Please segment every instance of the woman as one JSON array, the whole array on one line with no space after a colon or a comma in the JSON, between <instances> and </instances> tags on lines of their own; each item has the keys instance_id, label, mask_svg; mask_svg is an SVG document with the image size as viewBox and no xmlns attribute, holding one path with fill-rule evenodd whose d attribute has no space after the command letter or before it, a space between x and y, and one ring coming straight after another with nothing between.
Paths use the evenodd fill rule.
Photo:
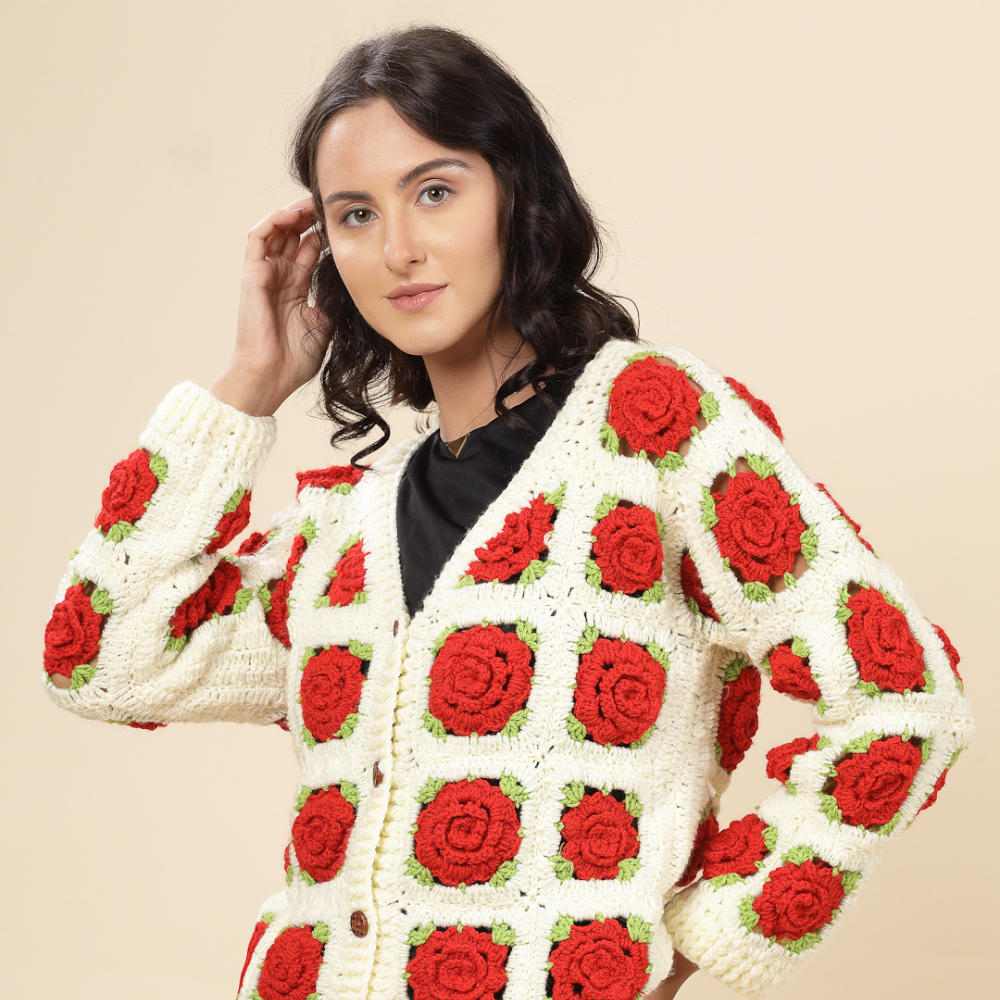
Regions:
<instances>
[{"instance_id":1,"label":"woman","mask_svg":"<svg viewBox=\"0 0 1000 1000\"><path fill-rule=\"evenodd\" d=\"M600 254L596 227L530 97L497 61L456 31L416 27L360 43L339 59L303 119L294 146L295 175L311 194L266 217L250 231L233 360L209 391L187 382L168 393L131 455L115 468L93 530L73 557L46 633L45 678L53 701L85 716L151 728L171 722L226 719L286 725L303 771L285 863L287 886L262 905L240 981L241 1000L376 995L389 998L670 998L696 966L753 996L782 983L853 903L883 844L932 804L972 730L953 649L828 493L796 469L768 406L685 350L643 351L626 311L589 282ZM280 402L319 373L334 442L384 432L349 465L300 473L297 500L230 557L218 554L248 523L252 484L272 442ZM770 751L776 790L757 811L719 830L719 798L754 736L762 673L779 692L815 705L816 733ZM388 399L421 409L436 402L441 423L367 467L360 461L389 435L375 404Z\"/></svg>"}]
</instances>

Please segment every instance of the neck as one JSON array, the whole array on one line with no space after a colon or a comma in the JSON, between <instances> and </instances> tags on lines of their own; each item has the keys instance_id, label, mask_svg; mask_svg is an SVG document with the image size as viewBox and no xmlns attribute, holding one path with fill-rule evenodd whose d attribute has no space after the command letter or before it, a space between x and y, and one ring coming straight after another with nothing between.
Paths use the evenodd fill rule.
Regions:
<instances>
[{"instance_id":1,"label":"neck","mask_svg":"<svg viewBox=\"0 0 1000 1000\"><path fill-rule=\"evenodd\" d=\"M425 355L424 360L440 415L440 438L446 442L455 440L488 423L495 418L494 398L500 384L527 364L534 356L532 349L511 326L500 328L485 349L481 344L464 353L450 353L448 357L437 355ZM514 406L535 394L533 388L529 386L507 398L507 406Z\"/></svg>"}]
</instances>

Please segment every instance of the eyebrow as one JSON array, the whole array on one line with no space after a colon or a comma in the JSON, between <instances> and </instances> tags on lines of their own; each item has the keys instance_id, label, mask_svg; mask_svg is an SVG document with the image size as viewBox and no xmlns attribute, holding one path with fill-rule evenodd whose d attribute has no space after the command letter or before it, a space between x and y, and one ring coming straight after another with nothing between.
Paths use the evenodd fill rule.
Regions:
<instances>
[{"instance_id":1,"label":"eyebrow","mask_svg":"<svg viewBox=\"0 0 1000 1000\"><path fill-rule=\"evenodd\" d=\"M414 167L401 175L396 184L396 192L401 192L419 175L428 171L446 167L460 168L471 172L471 168L467 162L457 157L444 157L431 160ZM344 190L333 192L324 199L323 204L327 206L334 202L341 200L373 200L373 196L369 192Z\"/></svg>"}]
</instances>

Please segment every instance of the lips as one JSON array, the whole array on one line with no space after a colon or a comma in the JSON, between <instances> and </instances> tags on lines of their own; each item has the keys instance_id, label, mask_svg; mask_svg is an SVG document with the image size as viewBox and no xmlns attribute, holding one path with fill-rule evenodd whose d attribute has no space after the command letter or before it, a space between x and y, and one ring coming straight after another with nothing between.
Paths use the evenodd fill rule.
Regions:
<instances>
[{"instance_id":1,"label":"lips","mask_svg":"<svg viewBox=\"0 0 1000 1000\"><path fill-rule=\"evenodd\" d=\"M413 284L397 286L387 297L391 299L395 299L401 297L412 297L423 292L435 290L445 286L427 283L413 283Z\"/></svg>"},{"instance_id":2,"label":"lips","mask_svg":"<svg viewBox=\"0 0 1000 1000\"><path fill-rule=\"evenodd\" d=\"M427 290L416 291L412 294L402 294L391 296L389 300L396 310L407 312L416 312L424 309L442 294L446 286L415 286L403 286L412 289L422 288Z\"/></svg>"}]
</instances>

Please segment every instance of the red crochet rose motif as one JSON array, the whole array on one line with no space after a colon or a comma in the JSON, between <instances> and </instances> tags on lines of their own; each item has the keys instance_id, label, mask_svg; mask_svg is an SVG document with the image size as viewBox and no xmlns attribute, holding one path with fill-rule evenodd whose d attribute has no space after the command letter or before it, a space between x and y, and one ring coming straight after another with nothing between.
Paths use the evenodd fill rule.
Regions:
<instances>
[{"instance_id":1,"label":"red crochet rose motif","mask_svg":"<svg viewBox=\"0 0 1000 1000\"><path fill-rule=\"evenodd\" d=\"M499 581L504 582L521 573L533 561L542 559L546 549L548 535L552 530L557 507L553 504L546 502L544 495L538 495L526 506L519 511L506 514L502 530L488 541L486 546L475 550L476 560L470 563L466 573L477 582Z\"/></svg>"},{"instance_id":2,"label":"red crochet rose motif","mask_svg":"<svg viewBox=\"0 0 1000 1000\"><path fill-rule=\"evenodd\" d=\"M793 697L817 702L821 696L821 692L812 675L806 660L793 652L790 643L783 643L773 648L768 655L768 662L771 672L770 684L774 690Z\"/></svg>"},{"instance_id":3,"label":"red crochet rose motif","mask_svg":"<svg viewBox=\"0 0 1000 1000\"><path fill-rule=\"evenodd\" d=\"M581 880L618 878L620 861L637 856L640 846L635 825L635 819L622 802L613 796L597 791L582 797L579 804L567 810L560 818L563 824L562 835L565 841L561 849L562 856L573 863L574 877Z\"/></svg>"},{"instance_id":4,"label":"red crochet rose motif","mask_svg":"<svg viewBox=\"0 0 1000 1000\"><path fill-rule=\"evenodd\" d=\"M244 530L250 521L250 512L251 492L247 491L243 495L235 510L222 515L215 529L218 534L206 547L204 551L208 553L214 553L229 544L229 542Z\"/></svg>"},{"instance_id":5,"label":"red crochet rose motif","mask_svg":"<svg viewBox=\"0 0 1000 1000\"><path fill-rule=\"evenodd\" d=\"M676 884L679 887L683 887L691 883L702 869L705 849L719 831L719 825L716 815L710 812L697 828L690 856L685 870Z\"/></svg>"},{"instance_id":6,"label":"red crochet rose motif","mask_svg":"<svg viewBox=\"0 0 1000 1000\"><path fill-rule=\"evenodd\" d=\"M180 638L188 635L197 627L217 615L223 615L232 608L238 591L241 586L241 575L239 569L229 561L221 560L203 585L178 606L169 622L171 638Z\"/></svg>"},{"instance_id":7,"label":"red crochet rose motif","mask_svg":"<svg viewBox=\"0 0 1000 1000\"><path fill-rule=\"evenodd\" d=\"M237 551L237 555L244 556L253 555L260 551L267 542L268 538L267 533L264 533L255 531L242 542Z\"/></svg>"},{"instance_id":8,"label":"red crochet rose motif","mask_svg":"<svg viewBox=\"0 0 1000 1000\"><path fill-rule=\"evenodd\" d=\"M739 472L730 479L725 493L712 493L718 520L713 529L722 555L730 560L730 564L746 581L767 583L772 577L781 577L792 570L796 556L801 550L801 536L807 528L799 515L799 505L791 505L791 497L780 485L776 477L770 476L763 479L754 472Z\"/></svg>"},{"instance_id":9,"label":"red crochet rose motif","mask_svg":"<svg viewBox=\"0 0 1000 1000\"><path fill-rule=\"evenodd\" d=\"M283 857L284 867L286 871L290 868L291 864L291 845L290 843L285 846Z\"/></svg>"},{"instance_id":10,"label":"red crochet rose motif","mask_svg":"<svg viewBox=\"0 0 1000 1000\"><path fill-rule=\"evenodd\" d=\"M641 992L647 981L648 948L646 943L633 941L624 927L616 920L609 918L571 926L569 937L559 942L550 952L551 972L554 983L551 1000L633 1000Z\"/></svg>"},{"instance_id":11,"label":"red crochet rose motif","mask_svg":"<svg viewBox=\"0 0 1000 1000\"><path fill-rule=\"evenodd\" d=\"M345 606L351 604L355 598L365 588L365 554L362 548L362 543L359 541L348 548L336 565L334 576L331 581L327 594L331 606Z\"/></svg>"},{"instance_id":12,"label":"red crochet rose motif","mask_svg":"<svg viewBox=\"0 0 1000 1000\"><path fill-rule=\"evenodd\" d=\"M718 732L718 742L721 749L720 765L727 771L734 770L750 747L758 726L758 711L760 700L761 681L759 671L748 666L733 680L724 685L721 699Z\"/></svg>"},{"instance_id":13,"label":"red crochet rose motif","mask_svg":"<svg viewBox=\"0 0 1000 1000\"><path fill-rule=\"evenodd\" d=\"M415 1000L491 1000L506 985L507 975L504 967L510 946L495 944L490 933L464 925L460 931L455 926L433 931L424 943L420 944L405 967L409 975L408 984L413 990Z\"/></svg>"},{"instance_id":14,"label":"red crochet rose motif","mask_svg":"<svg viewBox=\"0 0 1000 1000\"><path fill-rule=\"evenodd\" d=\"M661 577L663 562L663 548L654 513L643 505L623 506L619 504L596 524L592 532L594 558L601 572L603 583L612 590L632 594L648 590Z\"/></svg>"},{"instance_id":15,"label":"red crochet rose motif","mask_svg":"<svg viewBox=\"0 0 1000 1000\"><path fill-rule=\"evenodd\" d=\"M833 503L841 516L850 526L855 533L859 541L870 551L874 552L872 547L861 535L861 528L859 524L850 517L839 503L830 493L823 483L816 483L817 488L823 492Z\"/></svg>"},{"instance_id":16,"label":"red crochet rose motif","mask_svg":"<svg viewBox=\"0 0 1000 1000\"><path fill-rule=\"evenodd\" d=\"M365 469L357 469L352 466L332 466L327 468L310 470L295 473L298 482L296 496L300 494L304 487L313 487L331 489L341 485L355 486L363 476Z\"/></svg>"},{"instance_id":17,"label":"red crochet rose motif","mask_svg":"<svg viewBox=\"0 0 1000 1000\"><path fill-rule=\"evenodd\" d=\"M257 986L257 991L263 1000L305 1000L316 991L316 984L323 956L324 945L312 935L313 927L288 927L276 937L266 954Z\"/></svg>"},{"instance_id":18,"label":"red crochet rose motif","mask_svg":"<svg viewBox=\"0 0 1000 1000\"><path fill-rule=\"evenodd\" d=\"M240 976L238 990L238 994L242 988L246 972L254 952L266 932L269 925L262 921L256 922L256 924L247 948L245 961Z\"/></svg>"},{"instance_id":19,"label":"red crochet rose motif","mask_svg":"<svg viewBox=\"0 0 1000 1000\"><path fill-rule=\"evenodd\" d=\"M879 590L863 588L847 600L846 606L852 613L847 622L847 645L858 664L861 681L875 684L880 688L900 692L924 685L924 661L922 647L912 635L904 612L888 602Z\"/></svg>"},{"instance_id":20,"label":"red crochet rose motif","mask_svg":"<svg viewBox=\"0 0 1000 1000\"><path fill-rule=\"evenodd\" d=\"M432 801L423 808L417 818L417 830L414 835L416 859L441 883L451 886L488 882L504 862L512 860L520 848L519 819L514 802L486 779L478 778L472 781L460 780L444 785Z\"/></svg>"},{"instance_id":21,"label":"red crochet rose motif","mask_svg":"<svg viewBox=\"0 0 1000 1000\"><path fill-rule=\"evenodd\" d=\"M74 667L87 664L98 652L104 617L93 610L90 597L85 594L85 583L79 583L68 588L62 601L55 606L44 633L45 647L43 657L44 668L49 676L57 673L71 678Z\"/></svg>"},{"instance_id":22,"label":"red crochet rose motif","mask_svg":"<svg viewBox=\"0 0 1000 1000\"><path fill-rule=\"evenodd\" d=\"M920 749L896 735L884 740L872 741L867 752L853 755L836 766L837 775L833 795L846 822L858 826L878 826L889 822L903 804L922 761Z\"/></svg>"},{"instance_id":23,"label":"red crochet rose motif","mask_svg":"<svg viewBox=\"0 0 1000 1000\"><path fill-rule=\"evenodd\" d=\"M939 776L935 783L931 792L924 803L918 808L918 813L928 808L936 802L940 790L944 787L948 771L946 768Z\"/></svg>"},{"instance_id":24,"label":"red crochet rose motif","mask_svg":"<svg viewBox=\"0 0 1000 1000\"><path fill-rule=\"evenodd\" d=\"M286 717L282 717L282 718L275 720L274 724L286 732L290 732L289 724Z\"/></svg>"},{"instance_id":25,"label":"red crochet rose motif","mask_svg":"<svg viewBox=\"0 0 1000 1000\"><path fill-rule=\"evenodd\" d=\"M335 738L347 716L357 711L363 681L362 660L343 647L332 646L318 652L309 659L302 675L300 689L303 722L315 741L320 743Z\"/></svg>"},{"instance_id":26,"label":"red crochet rose motif","mask_svg":"<svg viewBox=\"0 0 1000 1000\"><path fill-rule=\"evenodd\" d=\"M753 909L759 916L758 928L766 936L781 939L796 940L830 922L844 895L840 872L834 874L832 868L824 862L809 860L800 865L790 862L772 872L760 895L753 903Z\"/></svg>"},{"instance_id":27,"label":"red crochet rose motif","mask_svg":"<svg viewBox=\"0 0 1000 1000\"><path fill-rule=\"evenodd\" d=\"M590 652L583 654L579 662L574 693L574 715L585 727L589 736L598 743L624 745L637 741L653 725L661 709L666 683L665 669L642 647L632 642L598 638Z\"/></svg>"},{"instance_id":28,"label":"red crochet rose motif","mask_svg":"<svg viewBox=\"0 0 1000 1000\"><path fill-rule=\"evenodd\" d=\"M748 403L754 415L772 431L779 440L783 440L783 433L770 406L751 393L744 384L731 377L727 376L725 380L741 399Z\"/></svg>"},{"instance_id":29,"label":"red crochet rose motif","mask_svg":"<svg viewBox=\"0 0 1000 1000\"><path fill-rule=\"evenodd\" d=\"M125 459L117 463L112 470L109 484L102 493L102 506L95 520L95 526L107 533L119 520L134 523L145 513L146 505L151 499L158 485L157 477L150 469L150 453L144 449L136 449Z\"/></svg>"},{"instance_id":30,"label":"red crochet rose motif","mask_svg":"<svg viewBox=\"0 0 1000 1000\"><path fill-rule=\"evenodd\" d=\"M680 574L682 591L686 599L694 601L700 614L716 622L720 620L708 596L705 592L695 562L686 551L681 558Z\"/></svg>"},{"instance_id":31,"label":"red crochet rose motif","mask_svg":"<svg viewBox=\"0 0 1000 1000\"><path fill-rule=\"evenodd\" d=\"M791 767L795 757L818 748L819 734L814 734L811 738L801 737L772 749L766 754L767 764L766 771L767 777L776 779L785 784L789 779Z\"/></svg>"},{"instance_id":32,"label":"red crochet rose motif","mask_svg":"<svg viewBox=\"0 0 1000 1000\"><path fill-rule=\"evenodd\" d=\"M676 452L680 443L691 435L699 410L699 398L680 369L659 363L655 358L649 357L630 364L614 380L609 400L608 422L618 435L636 452L644 451L659 458L670 452Z\"/></svg>"},{"instance_id":33,"label":"red crochet rose motif","mask_svg":"<svg viewBox=\"0 0 1000 1000\"><path fill-rule=\"evenodd\" d=\"M957 668L960 658L960 654L952 643L943 629L937 625L933 625L935 631L942 643L951 668L956 678L961 683L962 679Z\"/></svg>"},{"instance_id":34,"label":"red crochet rose motif","mask_svg":"<svg viewBox=\"0 0 1000 1000\"><path fill-rule=\"evenodd\" d=\"M522 709L529 695L533 673L531 649L516 634L504 631L495 625L470 627L450 634L437 654L430 670L429 710L451 734L462 736L500 732L513 714Z\"/></svg>"},{"instance_id":35,"label":"red crochet rose motif","mask_svg":"<svg viewBox=\"0 0 1000 1000\"><path fill-rule=\"evenodd\" d=\"M758 871L757 863L765 858L769 851L763 835L767 825L757 814L751 813L741 819L733 821L728 827L715 835L704 850L703 867L703 877L709 879L724 875L735 874L746 877Z\"/></svg>"},{"instance_id":36,"label":"red crochet rose motif","mask_svg":"<svg viewBox=\"0 0 1000 1000\"><path fill-rule=\"evenodd\" d=\"M273 635L287 647L292 646L287 626L288 616L288 599L296 573L308 546L308 541L304 535L298 534L294 537L284 576L276 584L270 595L270 608L265 614L265 621Z\"/></svg>"},{"instance_id":37,"label":"red crochet rose motif","mask_svg":"<svg viewBox=\"0 0 1000 1000\"><path fill-rule=\"evenodd\" d=\"M339 788L332 787L312 792L293 822L292 838L299 867L317 882L329 881L337 874L344 862L349 836L355 820L355 808L341 793Z\"/></svg>"}]
</instances>

